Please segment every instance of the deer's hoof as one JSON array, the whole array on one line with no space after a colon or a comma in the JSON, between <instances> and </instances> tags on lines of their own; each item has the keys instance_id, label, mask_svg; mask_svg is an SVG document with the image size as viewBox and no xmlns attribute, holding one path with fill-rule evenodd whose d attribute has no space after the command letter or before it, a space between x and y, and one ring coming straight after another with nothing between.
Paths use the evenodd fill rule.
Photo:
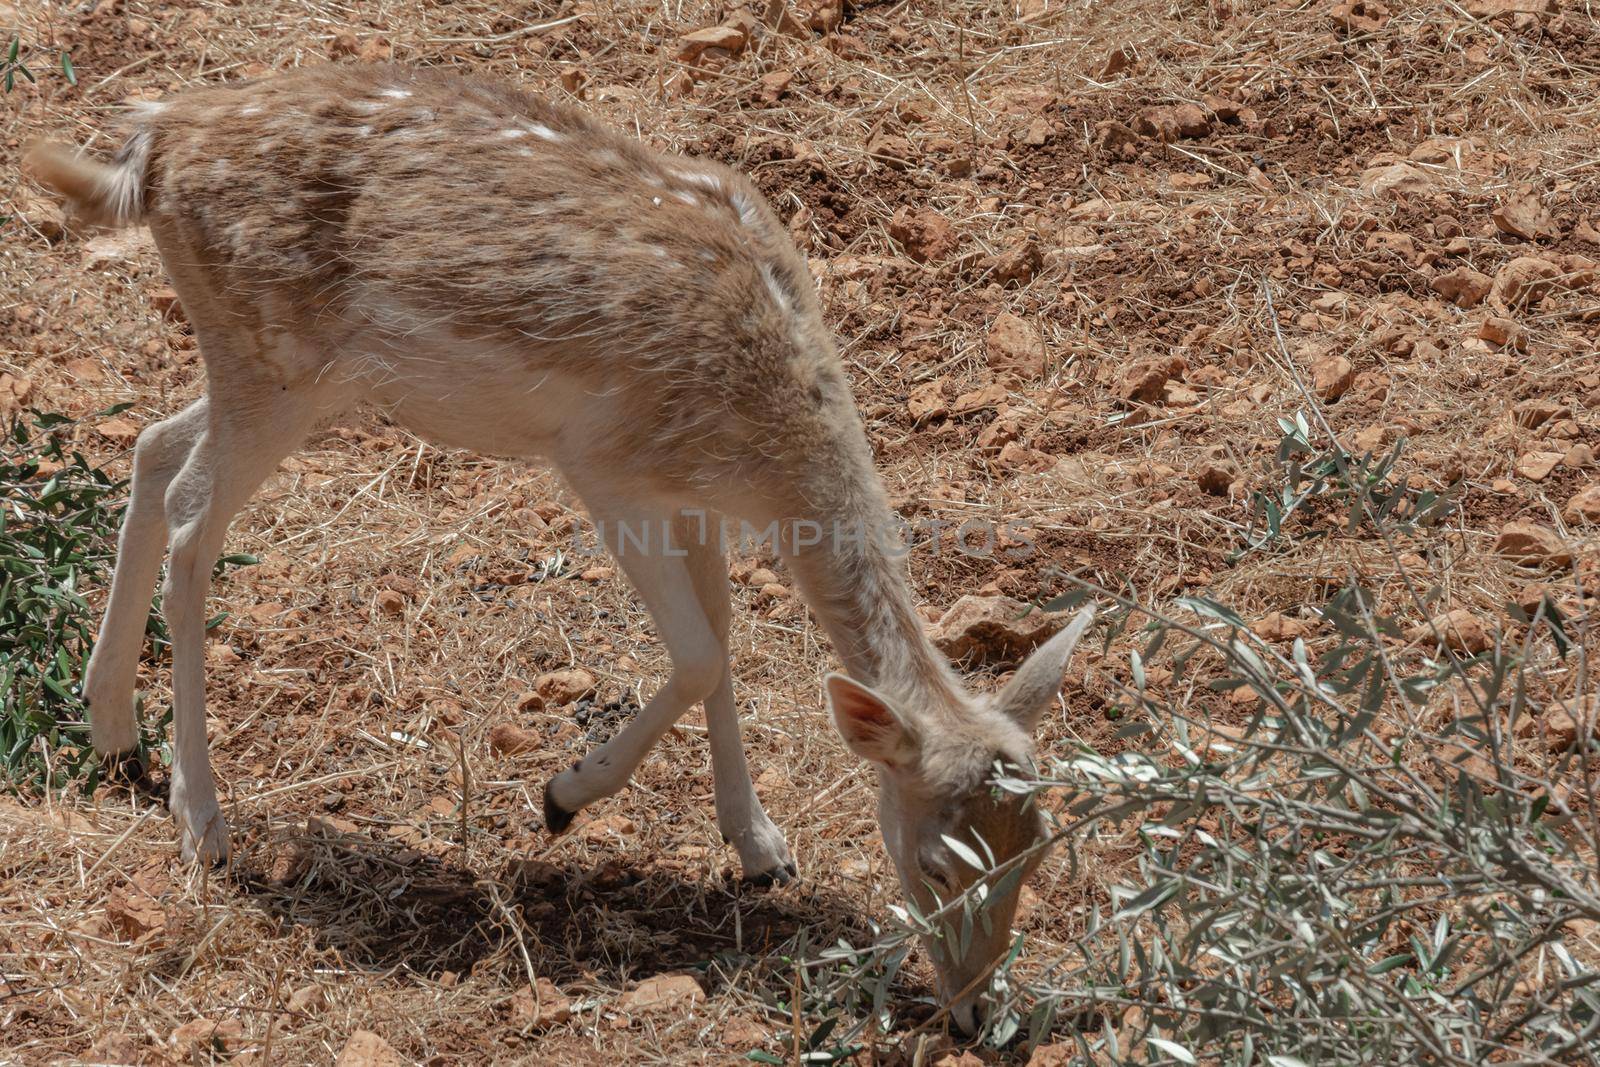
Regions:
<instances>
[{"instance_id":1,"label":"deer's hoof","mask_svg":"<svg viewBox=\"0 0 1600 1067\"><path fill-rule=\"evenodd\" d=\"M102 757L103 778L107 781L135 785L147 782L148 768L138 749L134 748L127 751L110 753Z\"/></svg>"},{"instance_id":2,"label":"deer's hoof","mask_svg":"<svg viewBox=\"0 0 1600 1067\"><path fill-rule=\"evenodd\" d=\"M551 782L546 782L543 793L543 812L547 830L551 834L557 836L563 833L570 827L577 812L566 811L555 801L552 791Z\"/></svg>"},{"instance_id":3,"label":"deer's hoof","mask_svg":"<svg viewBox=\"0 0 1600 1067\"><path fill-rule=\"evenodd\" d=\"M765 889L784 886L795 880L798 872L795 864L791 861L761 873L741 877L740 884L745 887L755 889Z\"/></svg>"}]
</instances>

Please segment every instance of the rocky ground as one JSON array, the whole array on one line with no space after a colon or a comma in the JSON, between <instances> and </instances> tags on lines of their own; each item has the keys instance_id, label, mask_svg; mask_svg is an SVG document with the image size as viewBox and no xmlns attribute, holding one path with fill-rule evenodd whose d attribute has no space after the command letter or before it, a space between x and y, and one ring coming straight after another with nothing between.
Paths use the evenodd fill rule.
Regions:
<instances>
[{"instance_id":1,"label":"rocky ground","mask_svg":"<svg viewBox=\"0 0 1600 1067\"><path fill-rule=\"evenodd\" d=\"M1159 604L1196 591L1236 606L1271 640L1333 643L1314 608L1353 575L1426 638L1429 614L1462 651L1517 632L1516 605L1552 600L1583 634L1600 598L1600 154L1600 22L1589 5L1558 0L1468 0L1463 4L1106 3L669 5L540 3L104 0L93 5L0 4L33 74L0 99L0 173L14 174L20 145L46 132L108 152L120 103L302 65L389 58L491 72L585 108L655 144L719 159L751 173L808 257L899 512L924 534L910 565L931 625L964 594L1043 602L1083 577ZM781 1011L797 937L864 940L897 891L875 833L870 784L818 713L819 677L835 661L773 558L736 559L735 670L759 792L796 850L802 881L772 893L744 892L714 826L703 718L692 712L621 794L559 841L542 831L539 785L631 714L667 664L641 608L603 562L575 554L576 502L547 473L431 447L376 418L322 435L278 473L237 522L229 549L260 557L218 582L210 661L213 753L236 838L235 869L209 878L178 870L158 797L118 791L0 803L0 1056L38 1064L98 1057L118 1062L741 1062L750 1050L787 1058L803 1035ZM0 414L31 406L83 418L76 445L121 473L138 429L199 394L200 356L147 236L77 230L35 189L8 183L0 249ZM1450 517L1393 551L1297 511L1268 548L1245 553L1286 484L1279 449L1298 412L1354 454L1390 452L1410 490L1451 494ZM1037 956L1070 938L1131 853L1111 836L1083 848L1075 875L1051 862L1025 898L1020 924ZM1087 652L1044 744L1121 747L1108 696L1128 669L1125 645ZM930 975L919 960L896 984L905 1009L873 1055L915 1062L1007 1062L1027 1051L955 1050L924 1022ZM164 665L152 656L144 681L147 717L166 708ZM960 540L971 519L1003 530L991 551ZM1405 573L1429 589L1428 616L1405 607Z\"/></svg>"}]
</instances>

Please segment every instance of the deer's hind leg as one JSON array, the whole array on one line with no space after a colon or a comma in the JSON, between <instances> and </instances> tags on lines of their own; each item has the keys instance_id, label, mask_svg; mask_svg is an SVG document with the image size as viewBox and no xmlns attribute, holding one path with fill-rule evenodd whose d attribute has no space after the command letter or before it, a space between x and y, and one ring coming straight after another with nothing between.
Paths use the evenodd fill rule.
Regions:
<instances>
[{"instance_id":1,"label":"deer's hind leg","mask_svg":"<svg viewBox=\"0 0 1600 1067\"><path fill-rule=\"evenodd\" d=\"M121 757L133 752L138 740L134 713L136 674L151 605L151 597L167 543L164 498L167 488L199 440L207 421L207 402L203 397L172 417L148 426L140 435L134 450L130 495L119 536L109 602L83 680L84 700L90 711L92 740L96 751L107 757Z\"/></svg>"}]
</instances>

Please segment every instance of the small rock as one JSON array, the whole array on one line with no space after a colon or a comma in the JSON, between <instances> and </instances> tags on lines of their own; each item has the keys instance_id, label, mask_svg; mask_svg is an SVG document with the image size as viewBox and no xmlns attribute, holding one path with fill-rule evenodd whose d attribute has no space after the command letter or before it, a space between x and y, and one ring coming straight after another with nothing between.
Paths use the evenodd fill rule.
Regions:
<instances>
[{"instance_id":1,"label":"small rock","mask_svg":"<svg viewBox=\"0 0 1600 1067\"><path fill-rule=\"evenodd\" d=\"M334 1067L405 1067L406 1061L379 1035L371 1031L357 1030L351 1034L335 1061Z\"/></svg>"},{"instance_id":2,"label":"small rock","mask_svg":"<svg viewBox=\"0 0 1600 1067\"><path fill-rule=\"evenodd\" d=\"M986 339L986 354L991 367L1013 369L1027 377L1038 377L1043 373L1044 365L1043 343L1037 327L1023 318L1009 312L1004 312L997 316L989 328Z\"/></svg>"},{"instance_id":3,"label":"small rock","mask_svg":"<svg viewBox=\"0 0 1600 1067\"><path fill-rule=\"evenodd\" d=\"M151 301L152 305L164 320L178 322L187 320L178 296L171 287L162 287L155 290L151 295Z\"/></svg>"},{"instance_id":4,"label":"small rock","mask_svg":"<svg viewBox=\"0 0 1600 1067\"><path fill-rule=\"evenodd\" d=\"M972 660L975 664L1000 665L1019 661L1059 630L1066 620L1062 614L1045 612L1010 597L966 595L960 598L930 629L930 636L936 647L953 661Z\"/></svg>"},{"instance_id":5,"label":"small rock","mask_svg":"<svg viewBox=\"0 0 1600 1067\"><path fill-rule=\"evenodd\" d=\"M1125 401L1151 402L1161 397L1163 388L1170 379L1181 376L1187 368L1185 360L1177 355L1136 360L1125 369L1116 393Z\"/></svg>"},{"instance_id":6,"label":"small rock","mask_svg":"<svg viewBox=\"0 0 1600 1067\"><path fill-rule=\"evenodd\" d=\"M512 1024L522 1029L544 1029L559 1025L569 1020L573 1016L572 1001L547 978L540 976L533 986L526 986L514 993L511 999Z\"/></svg>"},{"instance_id":7,"label":"small rock","mask_svg":"<svg viewBox=\"0 0 1600 1067\"><path fill-rule=\"evenodd\" d=\"M52 200L40 198L24 201L21 206L22 217L49 242L54 243L59 241L66 235L65 214L61 205Z\"/></svg>"},{"instance_id":8,"label":"small rock","mask_svg":"<svg viewBox=\"0 0 1600 1067\"><path fill-rule=\"evenodd\" d=\"M764 568L756 568L745 577L745 584L750 587L759 589L779 582L778 575L770 569Z\"/></svg>"},{"instance_id":9,"label":"small rock","mask_svg":"<svg viewBox=\"0 0 1600 1067\"><path fill-rule=\"evenodd\" d=\"M930 209L901 208L894 216L889 225L890 236L899 243L910 257L918 262L925 263L942 260L951 254L958 245L958 237L953 227L942 215Z\"/></svg>"},{"instance_id":10,"label":"small rock","mask_svg":"<svg viewBox=\"0 0 1600 1067\"><path fill-rule=\"evenodd\" d=\"M761 76L758 97L763 103L770 105L774 104L786 94L795 78L794 72L783 70L769 72Z\"/></svg>"},{"instance_id":11,"label":"small rock","mask_svg":"<svg viewBox=\"0 0 1600 1067\"><path fill-rule=\"evenodd\" d=\"M1525 566L1537 566L1546 564L1565 565L1571 562L1572 554L1554 530L1536 523L1520 520L1509 522L1503 527L1494 544L1494 551L1504 558Z\"/></svg>"},{"instance_id":12,"label":"small rock","mask_svg":"<svg viewBox=\"0 0 1600 1067\"><path fill-rule=\"evenodd\" d=\"M1025 1067L1070 1067L1078 1061L1078 1051L1076 1046L1063 1043L1044 1044L1035 1047Z\"/></svg>"},{"instance_id":13,"label":"small rock","mask_svg":"<svg viewBox=\"0 0 1600 1067\"><path fill-rule=\"evenodd\" d=\"M1553 236L1557 233L1548 209L1537 199L1529 194L1510 198L1503 202L1490 213L1496 227L1503 233L1531 241L1543 236Z\"/></svg>"},{"instance_id":14,"label":"small rock","mask_svg":"<svg viewBox=\"0 0 1600 1067\"><path fill-rule=\"evenodd\" d=\"M1575 525L1600 525L1600 482L1588 486L1578 491L1568 502L1563 511L1563 518L1569 523Z\"/></svg>"},{"instance_id":15,"label":"small rock","mask_svg":"<svg viewBox=\"0 0 1600 1067\"><path fill-rule=\"evenodd\" d=\"M491 728L487 737L492 753L503 756L513 756L535 751L543 747L543 739L539 734L508 723L501 723Z\"/></svg>"},{"instance_id":16,"label":"small rock","mask_svg":"<svg viewBox=\"0 0 1600 1067\"><path fill-rule=\"evenodd\" d=\"M1510 348L1519 351L1526 349L1526 331L1514 320L1499 316L1489 316L1480 326L1478 332L1479 338L1497 346Z\"/></svg>"},{"instance_id":17,"label":"small rock","mask_svg":"<svg viewBox=\"0 0 1600 1067\"><path fill-rule=\"evenodd\" d=\"M1488 295L1493 286L1493 280L1481 272L1463 266L1432 279L1431 286L1440 296L1462 308L1473 308Z\"/></svg>"},{"instance_id":18,"label":"small rock","mask_svg":"<svg viewBox=\"0 0 1600 1067\"><path fill-rule=\"evenodd\" d=\"M1121 46L1112 50L1107 56L1100 69L1100 77L1107 78L1119 74L1133 67L1138 59L1130 47L1126 46Z\"/></svg>"},{"instance_id":19,"label":"small rock","mask_svg":"<svg viewBox=\"0 0 1600 1067\"><path fill-rule=\"evenodd\" d=\"M205 1053L234 1051L243 1043L243 1024L237 1019L227 1019L220 1022L204 1019L196 1019L181 1025L172 1032L170 1040L174 1047L185 1052L193 1050Z\"/></svg>"},{"instance_id":20,"label":"small rock","mask_svg":"<svg viewBox=\"0 0 1600 1067\"><path fill-rule=\"evenodd\" d=\"M117 886L108 897L106 908L107 916L115 930L128 940L135 940L149 933L163 929L166 922L166 916L163 908L157 900L136 886Z\"/></svg>"},{"instance_id":21,"label":"small rock","mask_svg":"<svg viewBox=\"0 0 1600 1067\"><path fill-rule=\"evenodd\" d=\"M1553 752L1567 751L1577 744L1580 737L1591 738L1595 737L1600 702L1591 696L1579 701L1556 702L1545 708L1539 724L1548 749Z\"/></svg>"},{"instance_id":22,"label":"small rock","mask_svg":"<svg viewBox=\"0 0 1600 1067\"><path fill-rule=\"evenodd\" d=\"M916 425L942 418L950 414L950 406L944 395L944 379L937 379L923 384L912 390L907 400L907 409Z\"/></svg>"},{"instance_id":23,"label":"small rock","mask_svg":"<svg viewBox=\"0 0 1600 1067\"><path fill-rule=\"evenodd\" d=\"M1412 195L1429 192L1433 187L1433 181L1428 174L1406 163L1395 163L1385 166L1369 168L1363 172L1358 180L1358 186L1363 192L1373 196Z\"/></svg>"},{"instance_id":24,"label":"small rock","mask_svg":"<svg viewBox=\"0 0 1600 1067\"><path fill-rule=\"evenodd\" d=\"M580 573L580 580L587 582L596 583L610 580L614 575L614 569L606 566L589 567Z\"/></svg>"},{"instance_id":25,"label":"small rock","mask_svg":"<svg viewBox=\"0 0 1600 1067\"><path fill-rule=\"evenodd\" d=\"M1204 110L1195 104L1180 104L1182 105L1149 108L1140 113L1134 124L1135 129L1140 133L1164 142L1205 137L1211 132L1211 123Z\"/></svg>"},{"instance_id":26,"label":"small rock","mask_svg":"<svg viewBox=\"0 0 1600 1067\"><path fill-rule=\"evenodd\" d=\"M391 589L383 589L378 592L375 599L376 605L383 614L390 615L400 615L404 610L406 601L403 595Z\"/></svg>"},{"instance_id":27,"label":"small rock","mask_svg":"<svg viewBox=\"0 0 1600 1067\"><path fill-rule=\"evenodd\" d=\"M595 677L585 669L575 668L542 674L535 682L534 691L550 706L561 706L577 700L593 692L596 685Z\"/></svg>"},{"instance_id":28,"label":"small rock","mask_svg":"<svg viewBox=\"0 0 1600 1067\"><path fill-rule=\"evenodd\" d=\"M1408 629L1405 634L1407 640L1415 643L1435 640L1434 633L1438 633L1445 646L1453 651L1469 654L1481 653L1493 647L1493 638L1479 620L1466 609L1454 609L1433 619L1430 624L1418 624Z\"/></svg>"},{"instance_id":29,"label":"small rock","mask_svg":"<svg viewBox=\"0 0 1600 1067\"><path fill-rule=\"evenodd\" d=\"M612 836L631 836L637 832L637 825L632 819L620 813L613 813L592 820L584 824L580 832L583 838L590 841L603 841Z\"/></svg>"},{"instance_id":30,"label":"small rock","mask_svg":"<svg viewBox=\"0 0 1600 1067\"><path fill-rule=\"evenodd\" d=\"M1596 458L1594 451L1588 444L1580 443L1573 446L1568 450L1563 459L1564 464L1568 467L1579 470L1595 466Z\"/></svg>"},{"instance_id":31,"label":"small rock","mask_svg":"<svg viewBox=\"0 0 1600 1067\"><path fill-rule=\"evenodd\" d=\"M1197 471L1195 479L1200 488L1209 494L1221 496L1227 494L1231 485L1243 475L1236 461L1224 458L1214 458L1205 461Z\"/></svg>"},{"instance_id":32,"label":"small rock","mask_svg":"<svg viewBox=\"0 0 1600 1067\"><path fill-rule=\"evenodd\" d=\"M983 260L980 265L990 279L1003 285L1024 284L1031 281L1043 264L1043 256L1037 241L1030 237L1011 251Z\"/></svg>"},{"instance_id":33,"label":"small rock","mask_svg":"<svg viewBox=\"0 0 1600 1067\"><path fill-rule=\"evenodd\" d=\"M1489 298L1500 306L1513 311L1518 311L1539 304L1559 283L1564 273L1559 266L1544 259L1524 256L1512 259L1496 274Z\"/></svg>"},{"instance_id":34,"label":"small rock","mask_svg":"<svg viewBox=\"0 0 1600 1067\"><path fill-rule=\"evenodd\" d=\"M1354 367L1348 358L1336 355L1324 358L1313 367L1313 389L1319 397L1326 401L1335 401L1348 391L1355 381Z\"/></svg>"},{"instance_id":35,"label":"small rock","mask_svg":"<svg viewBox=\"0 0 1600 1067\"><path fill-rule=\"evenodd\" d=\"M734 1015L724 1024L719 1039L723 1047L748 1051L759 1048L768 1042L769 1035L762 1027L744 1016Z\"/></svg>"},{"instance_id":36,"label":"small rock","mask_svg":"<svg viewBox=\"0 0 1600 1067\"><path fill-rule=\"evenodd\" d=\"M678 60L688 63L697 63L708 50L719 50L727 56L734 55L743 50L747 42L746 33L736 26L718 26L697 30L679 38Z\"/></svg>"},{"instance_id":37,"label":"small rock","mask_svg":"<svg viewBox=\"0 0 1600 1067\"><path fill-rule=\"evenodd\" d=\"M1251 632L1265 640L1276 642L1288 642L1310 635L1312 628L1310 624L1275 611L1250 625Z\"/></svg>"},{"instance_id":38,"label":"small rock","mask_svg":"<svg viewBox=\"0 0 1600 1067\"><path fill-rule=\"evenodd\" d=\"M300 1013L307 1013L319 1010L326 1005L326 995L324 989L319 985L307 985L293 990L288 998L287 1007L290 1011Z\"/></svg>"},{"instance_id":39,"label":"small rock","mask_svg":"<svg viewBox=\"0 0 1600 1067\"><path fill-rule=\"evenodd\" d=\"M619 1003L620 1010L630 1014L651 1014L670 1012L686 1015L705 999L705 993L698 980L689 974L664 974L646 979L622 997Z\"/></svg>"},{"instance_id":40,"label":"small rock","mask_svg":"<svg viewBox=\"0 0 1600 1067\"><path fill-rule=\"evenodd\" d=\"M1543 481L1564 458L1562 453L1548 452L1532 452L1520 457L1515 468L1518 475L1535 482Z\"/></svg>"},{"instance_id":41,"label":"small rock","mask_svg":"<svg viewBox=\"0 0 1600 1067\"><path fill-rule=\"evenodd\" d=\"M1537 429L1547 423L1569 417L1572 410L1558 402L1543 397L1535 397L1517 403L1512 409L1515 424L1526 429Z\"/></svg>"},{"instance_id":42,"label":"small rock","mask_svg":"<svg viewBox=\"0 0 1600 1067\"><path fill-rule=\"evenodd\" d=\"M125 447L130 446L135 442L140 432L139 427L124 419L117 417L111 417L94 424L94 431L112 443Z\"/></svg>"}]
</instances>

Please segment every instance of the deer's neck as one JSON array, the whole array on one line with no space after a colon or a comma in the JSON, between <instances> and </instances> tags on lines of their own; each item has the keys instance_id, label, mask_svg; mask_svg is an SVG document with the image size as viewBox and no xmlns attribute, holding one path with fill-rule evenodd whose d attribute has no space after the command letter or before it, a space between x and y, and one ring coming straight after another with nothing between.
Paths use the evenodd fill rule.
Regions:
<instances>
[{"instance_id":1,"label":"deer's neck","mask_svg":"<svg viewBox=\"0 0 1600 1067\"><path fill-rule=\"evenodd\" d=\"M852 678L902 700L944 707L959 706L962 691L947 662L930 641L915 610L906 575L905 554L897 526L875 471L869 461L848 463L811 482L802 514L791 522L792 537L786 532L786 556L801 588Z\"/></svg>"}]
</instances>

